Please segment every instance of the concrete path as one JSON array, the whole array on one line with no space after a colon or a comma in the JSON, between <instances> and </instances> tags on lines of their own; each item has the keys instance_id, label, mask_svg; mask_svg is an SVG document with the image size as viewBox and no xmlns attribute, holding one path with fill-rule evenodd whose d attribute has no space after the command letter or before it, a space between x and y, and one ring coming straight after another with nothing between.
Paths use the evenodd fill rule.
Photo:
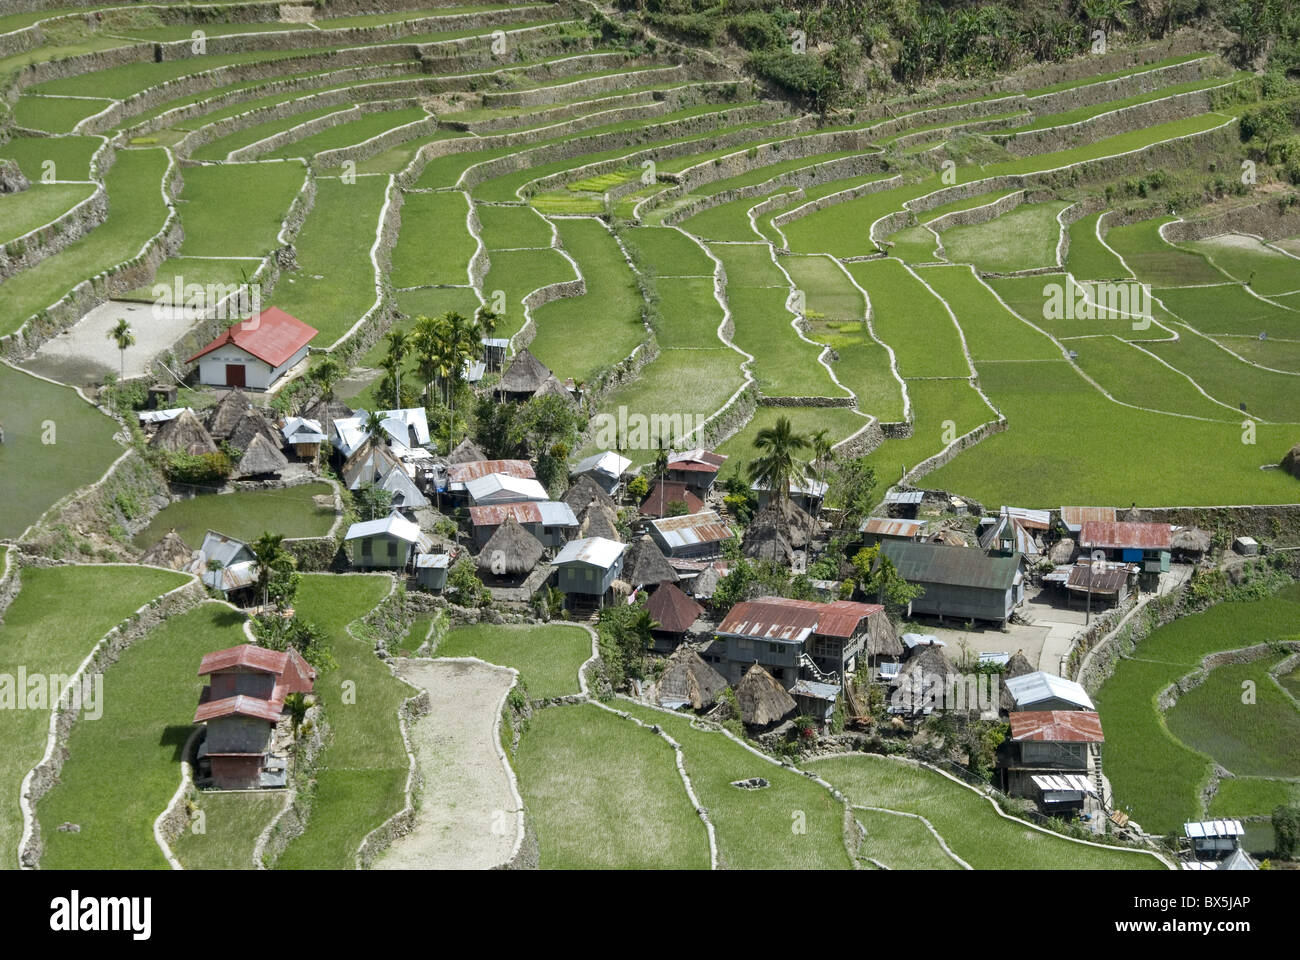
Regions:
<instances>
[{"instance_id":1,"label":"concrete path","mask_svg":"<svg viewBox=\"0 0 1300 960\"><path fill-rule=\"evenodd\" d=\"M375 869L488 869L510 860L516 837L518 808L507 772L497 751L495 723L514 676L509 669L465 660L398 659L395 663L398 676L431 694L431 711L413 724L410 733L416 762L424 781L413 831L393 843L374 864Z\"/></svg>"}]
</instances>

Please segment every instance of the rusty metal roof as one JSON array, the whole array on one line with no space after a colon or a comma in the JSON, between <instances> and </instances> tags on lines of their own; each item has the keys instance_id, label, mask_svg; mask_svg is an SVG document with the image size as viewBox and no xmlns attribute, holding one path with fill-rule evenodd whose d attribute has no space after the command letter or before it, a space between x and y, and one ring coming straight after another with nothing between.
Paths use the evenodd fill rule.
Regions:
<instances>
[{"instance_id":1,"label":"rusty metal roof","mask_svg":"<svg viewBox=\"0 0 1300 960\"><path fill-rule=\"evenodd\" d=\"M1019 741L1062 742L1104 742L1099 714L1089 711L1032 711L1009 713L1012 740Z\"/></svg>"},{"instance_id":2,"label":"rusty metal roof","mask_svg":"<svg viewBox=\"0 0 1300 960\"><path fill-rule=\"evenodd\" d=\"M647 602L647 608L651 617L660 624L660 629L672 633L683 633L704 613L704 608L694 600L687 596L672 583L664 582L656 589Z\"/></svg>"},{"instance_id":3,"label":"rusty metal roof","mask_svg":"<svg viewBox=\"0 0 1300 960\"><path fill-rule=\"evenodd\" d=\"M235 667L242 667L257 671L278 675L284 672L288 657L287 653L272 650L250 644L242 645L209 653L202 658L198 674L202 676Z\"/></svg>"},{"instance_id":4,"label":"rusty metal roof","mask_svg":"<svg viewBox=\"0 0 1300 960\"><path fill-rule=\"evenodd\" d=\"M1162 523L1116 522L1089 521L1083 524L1079 542L1083 548L1163 550L1171 550L1173 529L1170 524Z\"/></svg>"},{"instance_id":5,"label":"rusty metal roof","mask_svg":"<svg viewBox=\"0 0 1300 960\"><path fill-rule=\"evenodd\" d=\"M200 723L219 718L237 715L261 719L273 723L278 722L283 709L283 703L279 701L270 701L246 695L238 695L201 704L196 711L193 722Z\"/></svg>"},{"instance_id":6,"label":"rusty metal roof","mask_svg":"<svg viewBox=\"0 0 1300 960\"><path fill-rule=\"evenodd\" d=\"M688 514L693 514L703 510L706 506L694 493L689 490L683 481L657 481L639 507L639 513L643 516L658 518L664 516L668 511L668 505L674 502L686 503Z\"/></svg>"},{"instance_id":7,"label":"rusty metal roof","mask_svg":"<svg viewBox=\"0 0 1300 960\"><path fill-rule=\"evenodd\" d=\"M887 537L913 538L926 526L924 521L909 519L896 519L885 517L870 517L860 526L860 532Z\"/></svg>"},{"instance_id":8,"label":"rusty metal roof","mask_svg":"<svg viewBox=\"0 0 1300 960\"><path fill-rule=\"evenodd\" d=\"M492 474L502 474L521 479L535 479L534 469L528 461L520 460L480 460L448 465L448 482L463 484L475 479Z\"/></svg>"},{"instance_id":9,"label":"rusty metal roof","mask_svg":"<svg viewBox=\"0 0 1300 960\"><path fill-rule=\"evenodd\" d=\"M539 502L529 501L496 505L473 506L468 509L472 526L498 526L511 517L521 524L543 522Z\"/></svg>"},{"instance_id":10,"label":"rusty metal roof","mask_svg":"<svg viewBox=\"0 0 1300 960\"><path fill-rule=\"evenodd\" d=\"M795 640L804 639L810 632L817 635L845 639L852 636L863 619L884 610L880 605L843 601L821 603L778 597L767 597L740 603L734 606L720 625L719 632L743 636Z\"/></svg>"},{"instance_id":11,"label":"rusty metal roof","mask_svg":"<svg viewBox=\"0 0 1300 960\"><path fill-rule=\"evenodd\" d=\"M668 462L670 471L716 473L729 457L701 448L697 448L679 453L670 453Z\"/></svg>"},{"instance_id":12,"label":"rusty metal roof","mask_svg":"<svg viewBox=\"0 0 1300 960\"><path fill-rule=\"evenodd\" d=\"M1117 594L1126 583L1129 575L1127 566L1109 567L1095 571L1090 563L1079 563L1070 568L1066 585L1068 589L1096 594Z\"/></svg>"},{"instance_id":13,"label":"rusty metal roof","mask_svg":"<svg viewBox=\"0 0 1300 960\"><path fill-rule=\"evenodd\" d=\"M1097 507L1063 506L1060 510L1062 523L1070 530L1077 532L1085 522L1114 522L1116 517L1115 507Z\"/></svg>"},{"instance_id":14,"label":"rusty metal roof","mask_svg":"<svg viewBox=\"0 0 1300 960\"><path fill-rule=\"evenodd\" d=\"M724 541L732 537L732 532L729 527L715 511L709 510L695 514L659 519L650 523L670 548L682 547L700 543L714 543Z\"/></svg>"}]
</instances>

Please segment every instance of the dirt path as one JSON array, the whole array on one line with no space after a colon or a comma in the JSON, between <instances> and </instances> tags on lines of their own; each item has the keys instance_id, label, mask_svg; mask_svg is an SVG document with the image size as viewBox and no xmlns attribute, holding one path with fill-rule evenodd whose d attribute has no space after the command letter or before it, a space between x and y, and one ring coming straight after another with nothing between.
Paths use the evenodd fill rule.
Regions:
<instances>
[{"instance_id":1,"label":"dirt path","mask_svg":"<svg viewBox=\"0 0 1300 960\"><path fill-rule=\"evenodd\" d=\"M513 671L470 660L443 659L396 660L396 671L401 678L430 693L432 709L412 726L410 736L423 783L414 830L398 840L375 862L374 869L488 869L510 860L516 840L518 805L509 775L498 753L494 727L504 698L513 681Z\"/></svg>"}]
</instances>

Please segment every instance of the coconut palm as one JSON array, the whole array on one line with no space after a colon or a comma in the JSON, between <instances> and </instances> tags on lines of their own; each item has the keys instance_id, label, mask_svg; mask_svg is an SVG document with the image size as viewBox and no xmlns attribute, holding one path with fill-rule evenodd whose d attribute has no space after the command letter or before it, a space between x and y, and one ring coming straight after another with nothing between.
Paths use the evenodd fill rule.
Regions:
<instances>
[{"instance_id":1,"label":"coconut palm","mask_svg":"<svg viewBox=\"0 0 1300 960\"><path fill-rule=\"evenodd\" d=\"M342 378L344 372L337 360L330 356L325 356L310 369L309 376L310 380L318 386L324 398L333 398L333 386Z\"/></svg>"},{"instance_id":2,"label":"coconut palm","mask_svg":"<svg viewBox=\"0 0 1300 960\"><path fill-rule=\"evenodd\" d=\"M383 426L384 418L380 413L373 411L368 413L364 428L369 442L373 445L386 445L390 436Z\"/></svg>"},{"instance_id":3,"label":"coconut palm","mask_svg":"<svg viewBox=\"0 0 1300 960\"><path fill-rule=\"evenodd\" d=\"M774 499L783 502L788 500L790 481L802 475L805 465L798 455L809 446L808 438L795 432L788 417L778 417L773 426L760 429L752 444L760 454L747 465L748 478L768 491Z\"/></svg>"},{"instance_id":4,"label":"coconut palm","mask_svg":"<svg viewBox=\"0 0 1300 960\"><path fill-rule=\"evenodd\" d=\"M264 607L269 606L269 584L274 573L284 568L290 560L290 555L283 548L283 535L269 532L265 532L249 545L253 554L258 586L261 593Z\"/></svg>"},{"instance_id":5,"label":"coconut palm","mask_svg":"<svg viewBox=\"0 0 1300 960\"><path fill-rule=\"evenodd\" d=\"M125 350L136 343L136 339L128 322L125 318L119 318L116 324L107 334L107 338L115 341L120 354L120 376L124 379L124 358Z\"/></svg>"}]
</instances>

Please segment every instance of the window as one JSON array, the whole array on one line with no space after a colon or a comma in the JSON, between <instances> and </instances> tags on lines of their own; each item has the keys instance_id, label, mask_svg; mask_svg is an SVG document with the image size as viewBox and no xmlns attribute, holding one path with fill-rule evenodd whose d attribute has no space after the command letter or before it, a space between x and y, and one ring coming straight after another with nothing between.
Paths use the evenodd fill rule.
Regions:
<instances>
[{"instance_id":1,"label":"window","mask_svg":"<svg viewBox=\"0 0 1300 960\"><path fill-rule=\"evenodd\" d=\"M389 540L387 544L387 552L389 558L395 558L397 555L397 543L393 540Z\"/></svg>"},{"instance_id":2,"label":"window","mask_svg":"<svg viewBox=\"0 0 1300 960\"><path fill-rule=\"evenodd\" d=\"M774 654L780 653L781 649L781 645L777 643L769 643L769 653Z\"/></svg>"},{"instance_id":3,"label":"window","mask_svg":"<svg viewBox=\"0 0 1300 960\"><path fill-rule=\"evenodd\" d=\"M373 553L373 544L371 538L366 538L362 540L361 547L363 557L370 557Z\"/></svg>"}]
</instances>

